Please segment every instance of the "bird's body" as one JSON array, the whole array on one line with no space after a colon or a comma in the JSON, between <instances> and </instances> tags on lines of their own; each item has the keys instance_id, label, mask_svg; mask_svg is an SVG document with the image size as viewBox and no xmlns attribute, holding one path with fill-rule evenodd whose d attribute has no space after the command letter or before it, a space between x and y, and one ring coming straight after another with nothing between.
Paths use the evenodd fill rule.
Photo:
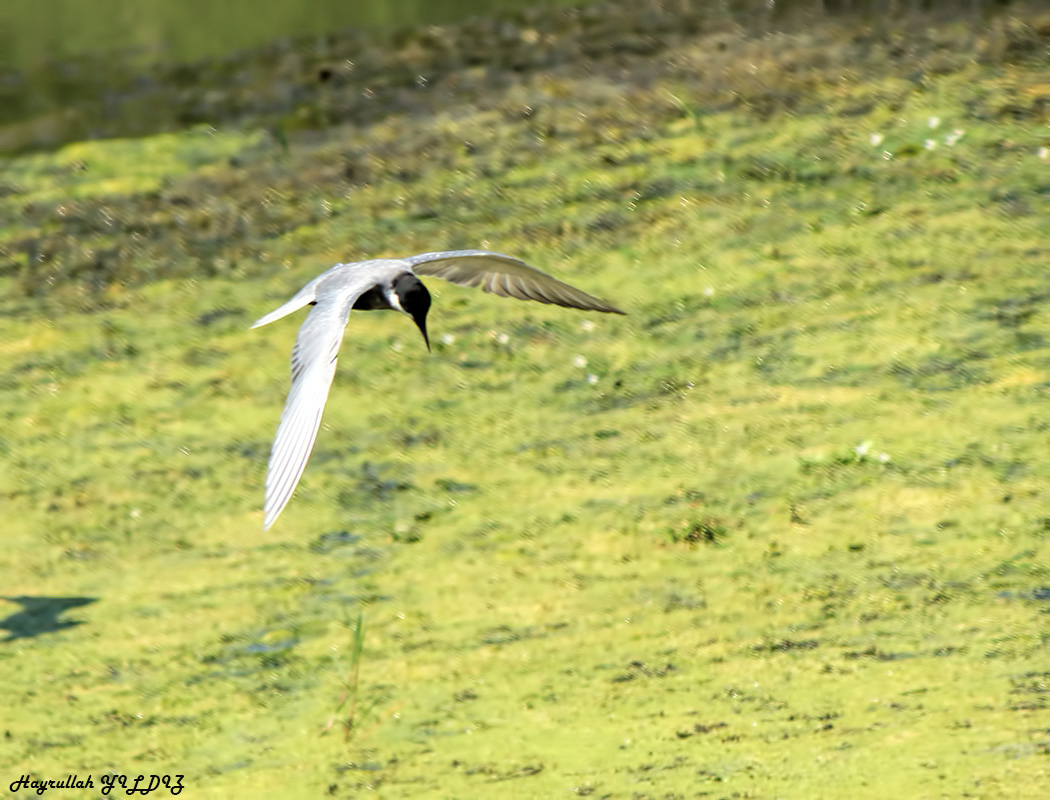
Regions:
<instances>
[{"instance_id":1,"label":"bird's body","mask_svg":"<svg viewBox=\"0 0 1050 800\"><path fill-rule=\"evenodd\" d=\"M380 259L336 265L305 285L292 299L258 320L252 328L271 323L307 305L313 306L298 334L292 356L292 383L272 449L267 473L264 528L270 527L288 502L302 474L317 435L322 414L334 375L339 347L352 310L396 310L413 318L430 349L425 323L431 297L417 275L430 275L504 296L609 313L625 313L605 301L570 286L512 257L486 251L469 250L428 253L400 259Z\"/></svg>"}]
</instances>

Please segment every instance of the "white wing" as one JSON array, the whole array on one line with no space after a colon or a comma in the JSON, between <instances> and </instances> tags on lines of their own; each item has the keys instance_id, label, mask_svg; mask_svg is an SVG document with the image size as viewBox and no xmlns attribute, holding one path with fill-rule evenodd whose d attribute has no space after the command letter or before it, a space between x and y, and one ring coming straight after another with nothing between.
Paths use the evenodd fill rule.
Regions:
<instances>
[{"instance_id":1,"label":"white wing","mask_svg":"<svg viewBox=\"0 0 1050 800\"><path fill-rule=\"evenodd\" d=\"M336 369L337 355L348 317L340 314L335 306L318 304L310 313L299 332L292 358L292 384L271 451L266 484L264 528L269 528L286 506L304 470L317 435L322 414Z\"/></svg>"},{"instance_id":2,"label":"white wing","mask_svg":"<svg viewBox=\"0 0 1050 800\"><path fill-rule=\"evenodd\" d=\"M309 302L316 303L301 326L293 351L291 369L292 384L271 451L266 482L264 530L272 525L288 503L303 473L315 440L336 368L338 352L353 304L368 285L367 281L346 277L341 280L333 276L332 284L317 287L320 291L314 291L309 284L291 301L262 319L257 325L272 321L283 309L287 313ZM297 305L307 288L311 288L306 300Z\"/></svg>"},{"instance_id":3,"label":"white wing","mask_svg":"<svg viewBox=\"0 0 1050 800\"><path fill-rule=\"evenodd\" d=\"M416 274L434 276L461 285L480 288L484 291L502 296L580 309L619 314L626 313L607 302L573 287L527 264L519 259L493 252L477 250L462 250L427 253L405 258Z\"/></svg>"}]
</instances>

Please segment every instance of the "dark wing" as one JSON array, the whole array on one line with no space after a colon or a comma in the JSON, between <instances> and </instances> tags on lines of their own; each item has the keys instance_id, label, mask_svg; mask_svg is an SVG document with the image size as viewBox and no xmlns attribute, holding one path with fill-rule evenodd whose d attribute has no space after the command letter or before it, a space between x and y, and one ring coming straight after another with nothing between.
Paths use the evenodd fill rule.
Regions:
<instances>
[{"instance_id":1,"label":"dark wing","mask_svg":"<svg viewBox=\"0 0 1050 800\"><path fill-rule=\"evenodd\" d=\"M575 288L513 257L482 250L463 250L428 253L405 258L417 275L434 276L463 286L480 287L483 291L507 297L587 310L621 314L626 313L606 301Z\"/></svg>"}]
</instances>

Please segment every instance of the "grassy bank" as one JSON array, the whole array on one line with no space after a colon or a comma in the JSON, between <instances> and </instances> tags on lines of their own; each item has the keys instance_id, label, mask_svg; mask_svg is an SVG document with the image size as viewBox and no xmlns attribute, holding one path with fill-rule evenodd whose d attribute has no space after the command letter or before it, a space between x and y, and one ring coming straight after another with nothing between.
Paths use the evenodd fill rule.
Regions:
<instances>
[{"instance_id":1,"label":"grassy bank","mask_svg":"<svg viewBox=\"0 0 1050 800\"><path fill-rule=\"evenodd\" d=\"M0 686L7 700L0 777L183 773L187 796L594 797L1039 797L1047 782L1048 424L1049 201L1046 52L982 40L983 60L955 55L969 29L944 26L910 38L849 38L836 26L765 40L684 36L636 61L627 55L502 76L498 93L469 70L430 87L425 107L393 105L370 122L302 133L231 126L72 146L8 160L0 177L0 444L5 543L0 559L8 640L0 643ZM435 282L429 356L406 318L355 314L315 453L294 499L274 529L260 530L265 460L285 395L295 319L248 331L248 324L335 260L463 247L509 251L627 309L616 320L509 301ZM1043 41L1031 19L1009 41ZM358 615L364 620L364 652L353 657Z\"/></svg>"}]
</instances>

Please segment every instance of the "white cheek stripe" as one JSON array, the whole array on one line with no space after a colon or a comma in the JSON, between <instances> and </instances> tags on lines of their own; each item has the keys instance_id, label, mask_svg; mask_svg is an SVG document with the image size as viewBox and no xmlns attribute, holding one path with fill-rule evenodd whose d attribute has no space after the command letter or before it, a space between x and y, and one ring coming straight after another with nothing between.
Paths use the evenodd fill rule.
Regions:
<instances>
[{"instance_id":1,"label":"white cheek stripe","mask_svg":"<svg viewBox=\"0 0 1050 800\"><path fill-rule=\"evenodd\" d=\"M384 287L384 293L387 299L395 310L400 311L403 313L407 313L404 309L396 292L392 287Z\"/></svg>"}]
</instances>

